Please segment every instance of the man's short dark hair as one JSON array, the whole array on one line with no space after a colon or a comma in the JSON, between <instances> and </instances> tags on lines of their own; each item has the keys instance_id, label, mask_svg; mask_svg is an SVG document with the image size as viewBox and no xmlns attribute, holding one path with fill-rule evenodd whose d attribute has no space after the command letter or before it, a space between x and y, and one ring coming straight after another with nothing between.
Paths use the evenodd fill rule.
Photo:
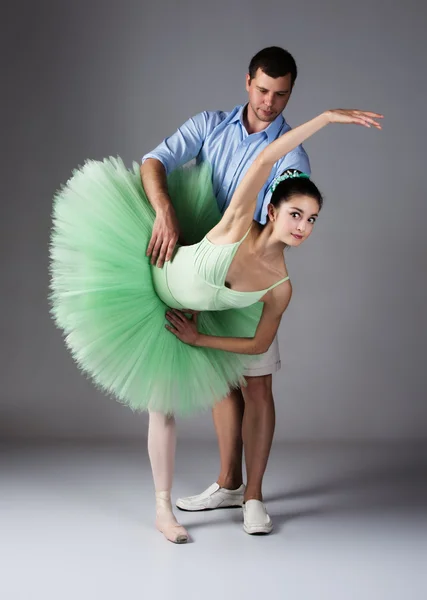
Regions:
<instances>
[{"instance_id":1,"label":"man's short dark hair","mask_svg":"<svg viewBox=\"0 0 427 600\"><path fill-rule=\"evenodd\" d=\"M261 69L267 76L274 78L283 77L290 73L292 87L297 77L297 68L296 63L292 55L283 48L273 46L260 50L251 60L249 66L249 73L250 79L253 79L256 75L258 69Z\"/></svg>"}]
</instances>

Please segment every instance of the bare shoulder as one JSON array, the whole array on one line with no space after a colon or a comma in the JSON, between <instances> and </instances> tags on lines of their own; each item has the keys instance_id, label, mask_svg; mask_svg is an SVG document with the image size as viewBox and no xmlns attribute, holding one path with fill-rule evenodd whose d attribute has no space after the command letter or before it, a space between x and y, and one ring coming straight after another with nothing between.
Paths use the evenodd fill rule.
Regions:
<instances>
[{"instance_id":1,"label":"bare shoulder","mask_svg":"<svg viewBox=\"0 0 427 600\"><path fill-rule=\"evenodd\" d=\"M227 244L239 242L247 232L253 219L241 219L236 216L234 211L227 208L219 223L213 228L207 234L210 241L217 244Z\"/></svg>"},{"instance_id":2,"label":"bare shoulder","mask_svg":"<svg viewBox=\"0 0 427 600\"><path fill-rule=\"evenodd\" d=\"M217 225L210 230L207 235L210 241L214 243L219 244L230 243L230 233L232 233L232 223L230 219L226 218L225 213L224 215Z\"/></svg>"},{"instance_id":3,"label":"bare shoulder","mask_svg":"<svg viewBox=\"0 0 427 600\"><path fill-rule=\"evenodd\" d=\"M271 290L266 295L264 299L264 303L266 307L273 312L281 315L285 311L288 306L291 299L292 293L292 286L289 279Z\"/></svg>"}]
</instances>

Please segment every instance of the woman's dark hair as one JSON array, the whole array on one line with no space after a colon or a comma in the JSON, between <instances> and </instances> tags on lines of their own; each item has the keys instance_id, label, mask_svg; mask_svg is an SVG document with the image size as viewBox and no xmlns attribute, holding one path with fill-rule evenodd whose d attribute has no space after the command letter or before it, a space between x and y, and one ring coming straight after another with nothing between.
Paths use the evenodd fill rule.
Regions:
<instances>
[{"instance_id":1,"label":"woman's dark hair","mask_svg":"<svg viewBox=\"0 0 427 600\"><path fill-rule=\"evenodd\" d=\"M323 205L323 196L315 184L306 176L299 177L298 175L304 175L302 172L296 169L288 169L280 175L289 175L289 177L278 183L272 194L270 202L274 207L278 208L283 202L287 202L293 197L299 195L303 195L311 197L317 202L320 210Z\"/></svg>"},{"instance_id":2,"label":"woman's dark hair","mask_svg":"<svg viewBox=\"0 0 427 600\"><path fill-rule=\"evenodd\" d=\"M260 51L251 59L248 72L251 80L256 76L257 69L261 69L268 77L276 78L286 76L289 72L291 76L291 85L293 86L297 77L297 67L293 56L287 51L279 47L272 46L264 49Z\"/></svg>"}]
</instances>

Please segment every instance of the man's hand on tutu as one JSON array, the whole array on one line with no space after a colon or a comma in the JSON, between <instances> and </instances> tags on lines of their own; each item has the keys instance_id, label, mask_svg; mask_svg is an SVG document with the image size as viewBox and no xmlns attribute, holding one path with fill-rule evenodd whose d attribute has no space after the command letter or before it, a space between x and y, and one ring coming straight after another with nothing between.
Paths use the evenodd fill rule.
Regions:
<instances>
[{"instance_id":1,"label":"man's hand on tutu","mask_svg":"<svg viewBox=\"0 0 427 600\"><path fill-rule=\"evenodd\" d=\"M353 109L334 109L326 111L326 114L330 123L357 124L370 128L371 126L381 130L382 128L378 120L383 118L383 115L375 112L357 110Z\"/></svg>"},{"instance_id":2,"label":"man's hand on tutu","mask_svg":"<svg viewBox=\"0 0 427 600\"><path fill-rule=\"evenodd\" d=\"M181 311L174 309L167 310L166 317L171 325L164 326L179 339L186 344L197 345L199 334L197 327L197 320L199 312L198 311L188 310ZM185 313L191 314L191 318L188 318Z\"/></svg>"},{"instance_id":3,"label":"man's hand on tutu","mask_svg":"<svg viewBox=\"0 0 427 600\"><path fill-rule=\"evenodd\" d=\"M152 236L146 251L146 255L151 257L151 264L161 268L163 267L165 261L171 260L175 247L179 237L179 224L173 208L171 211L159 212L156 216L153 227Z\"/></svg>"}]
</instances>

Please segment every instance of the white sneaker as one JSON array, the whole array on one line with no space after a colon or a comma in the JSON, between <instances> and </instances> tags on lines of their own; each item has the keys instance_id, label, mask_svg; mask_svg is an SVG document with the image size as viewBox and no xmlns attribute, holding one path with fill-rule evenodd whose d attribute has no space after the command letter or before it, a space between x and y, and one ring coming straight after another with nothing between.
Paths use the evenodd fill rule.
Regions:
<instances>
[{"instance_id":1,"label":"white sneaker","mask_svg":"<svg viewBox=\"0 0 427 600\"><path fill-rule=\"evenodd\" d=\"M243 504L243 500L245 488L244 483L237 490L230 490L225 488L221 488L218 483L214 483L203 492L198 495L177 499L176 505L179 509L189 511L195 511L212 510L220 508L241 507Z\"/></svg>"},{"instance_id":2,"label":"white sneaker","mask_svg":"<svg viewBox=\"0 0 427 600\"><path fill-rule=\"evenodd\" d=\"M253 499L243 504L243 509L244 523L243 528L246 533L251 534L267 534L271 533L273 526L271 519L268 514L264 505L261 501Z\"/></svg>"}]
</instances>

